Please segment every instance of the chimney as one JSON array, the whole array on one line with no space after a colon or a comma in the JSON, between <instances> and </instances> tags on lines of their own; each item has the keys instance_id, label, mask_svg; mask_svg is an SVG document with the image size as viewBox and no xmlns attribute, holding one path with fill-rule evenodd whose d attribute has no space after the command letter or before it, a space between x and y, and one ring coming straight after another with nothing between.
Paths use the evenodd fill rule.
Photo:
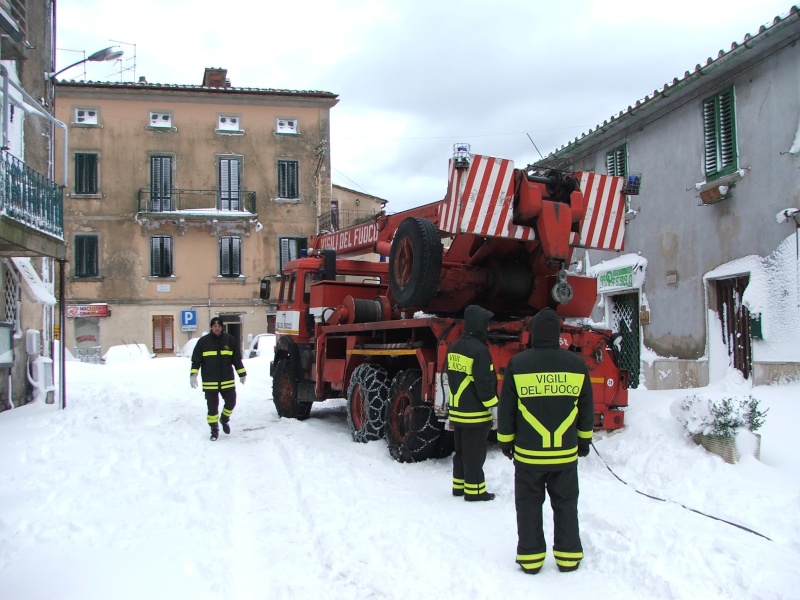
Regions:
<instances>
[{"instance_id":1,"label":"chimney","mask_svg":"<svg viewBox=\"0 0 800 600\"><path fill-rule=\"evenodd\" d=\"M225 88L230 85L226 79L227 71L226 69L218 68L206 68L204 74L203 83L203 87Z\"/></svg>"}]
</instances>

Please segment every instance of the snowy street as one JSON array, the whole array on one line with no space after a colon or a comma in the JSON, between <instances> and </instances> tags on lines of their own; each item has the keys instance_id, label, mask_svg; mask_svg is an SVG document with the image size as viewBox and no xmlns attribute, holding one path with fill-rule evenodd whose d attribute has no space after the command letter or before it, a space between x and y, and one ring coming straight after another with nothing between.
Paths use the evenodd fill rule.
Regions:
<instances>
[{"instance_id":1,"label":"snowy street","mask_svg":"<svg viewBox=\"0 0 800 600\"><path fill-rule=\"evenodd\" d=\"M210 443L202 393L189 387L189 358L177 357L102 366L67 362L67 409L39 403L0 413L0 450L5 470L0 496L0 587L3 598L22 600L337 598L531 598L531 594L586 595L596 598L791 598L800 585L800 471L790 443L799 413L800 383L756 389L728 381L721 386L758 397L769 411L763 430L761 463L750 456L731 466L692 443L670 412L670 403L690 392L632 390L625 431L595 437L595 445L617 475L642 492L676 502L660 502L646 497L617 481L594 452L580 462L580 515L585 558L578 573L559 574L550 552L541 574L525 576L514 562L516 539L512 464L493 446L486 463L487 484L498 497L491 503L468 504L450 495L450 458L409 465L394 462L383 442L351 442L343 399L316 404L308 421L278 419L273 405L267 355L245 360L248 376L232 418L232 434ZM684 509L677 503L755 530L773 541ZM552 537L551 512L545 507L546 535Z\"/></svg>"}]
</instances>

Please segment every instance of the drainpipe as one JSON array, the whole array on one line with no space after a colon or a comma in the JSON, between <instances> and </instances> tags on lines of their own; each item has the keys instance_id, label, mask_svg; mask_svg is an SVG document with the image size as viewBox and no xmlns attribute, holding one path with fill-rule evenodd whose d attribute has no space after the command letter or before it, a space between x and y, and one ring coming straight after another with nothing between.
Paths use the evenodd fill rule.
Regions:
<instances>
[{"instance_id":1,"label":"drainpipe","mask_svg":"<svg viewBox=\"0 0 800 600\"><path fill-rule=\"evenodd\" d=\"M8 86L10 85L21 94L25 101L21 108L27 113L44 119L60 127L64 132L64 146L63 165L64 187L67 187L68 179L68 130L65 124L52 116L32 97L18 84L9 77L8 71L4 65L0 64L0 77L2 77L3 101L3 114L2 121L3 125L2 138L3 148L7 148L7 143L9 111L9 105L10 101L8 91Z\"/></svg>"}]
</instances>

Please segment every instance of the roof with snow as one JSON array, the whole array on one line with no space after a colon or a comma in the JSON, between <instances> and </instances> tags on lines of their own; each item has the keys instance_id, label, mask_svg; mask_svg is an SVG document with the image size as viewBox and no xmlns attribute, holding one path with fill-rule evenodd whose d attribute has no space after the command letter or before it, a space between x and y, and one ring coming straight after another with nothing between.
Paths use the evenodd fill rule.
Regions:
<instances>
[{"instance_id":1,"label":"roof with snow","mask_svg":"<svg viewBox=\"0 0 800 600\"><path fill-rule=\"evenodd\" d=\"M563 168L589 154L591 148L615 138L626 128L652 120L668 109L680 104L693 94L701 79L705 82L709 75L721 76L743 70L784 46L795 43L800 35L800 8L796 4L786 13L761 26L755 35L746 34L741 42L733 42L728 50L720 49L716 58L709 56L704 64L697 63L693 71L686 71L682 77L676 77L658 89L591 129L542 159L534 166L546 168Z\"/></svg>"}]
</instances>

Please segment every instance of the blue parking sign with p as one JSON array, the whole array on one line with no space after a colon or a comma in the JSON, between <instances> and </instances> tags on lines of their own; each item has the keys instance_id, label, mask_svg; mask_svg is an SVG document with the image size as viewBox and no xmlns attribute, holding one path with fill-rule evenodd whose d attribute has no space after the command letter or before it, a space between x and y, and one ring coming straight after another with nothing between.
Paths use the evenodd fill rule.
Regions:
<instances>
[{"instance_id":1,"label":"blue parking sign with p","mask_svg":"<svg viewBox=\"0 0 800 600\"><path fill-rule=\"evenodd\" d=\"M197 327L197 311L193 310L182 310L181 313L181 331L196 331Z\"/></svg>"}]
</instances>

